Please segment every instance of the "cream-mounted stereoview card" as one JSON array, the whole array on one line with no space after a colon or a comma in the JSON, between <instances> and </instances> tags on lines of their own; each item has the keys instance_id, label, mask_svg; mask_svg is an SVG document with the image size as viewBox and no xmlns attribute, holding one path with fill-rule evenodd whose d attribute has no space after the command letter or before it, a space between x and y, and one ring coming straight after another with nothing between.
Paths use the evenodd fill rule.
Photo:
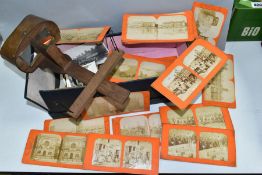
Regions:
<instances>
[{"instance_id":1,"label":"cream-mounted stereoview card","mask_svg":"<svg viewBox=\"0 0 262 175\"><path fill-rule=\"evenodd\" d=\"M204 89L202 92L202 103L206 105L220 106L223 107L232 108L236 108L235 86L234 69L234 62L233 55L229 54L227 54L229 58L224 66L220 71L208 84Z\"/></svg>"}]
</instances>

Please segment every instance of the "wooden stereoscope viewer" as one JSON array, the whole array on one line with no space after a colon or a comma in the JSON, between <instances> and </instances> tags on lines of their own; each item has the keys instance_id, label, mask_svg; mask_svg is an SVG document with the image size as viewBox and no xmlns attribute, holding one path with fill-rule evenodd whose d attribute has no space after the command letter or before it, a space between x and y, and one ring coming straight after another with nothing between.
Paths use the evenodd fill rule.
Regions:
<instances>
[{"instance_id":1,"label":"wooden stereoscope viewer","mask_svg":"<svg viewBox=\"0 0 262 175\"><path fill-rule=\"evenodd\" d=\"M105 98L119 110L124 109L129 100L129 96L130 92L124 88L108 81L105 79L115 66L121 62L122 58L123 52L114 51L108 55L108 58L104 64L100 67L98 72L95 74L75 63L72 60L68 55L62 53L56 46L56 42L60 40L60 32L58 27L54 22L32 15L27 15L6 40L1 49L1 56L8 61L13 64L22 71L26 73L31 73L37 71L39 67L42 70L49 69L55 73L62 74L67 74L84 83L86 86L74 101L69 107L66 114L75 118L79 117L82 111L90 105L96 92L97 92L105 96ZM28 54L27 50L32 48L34 52Z\"/></svg>"}]
</instances>

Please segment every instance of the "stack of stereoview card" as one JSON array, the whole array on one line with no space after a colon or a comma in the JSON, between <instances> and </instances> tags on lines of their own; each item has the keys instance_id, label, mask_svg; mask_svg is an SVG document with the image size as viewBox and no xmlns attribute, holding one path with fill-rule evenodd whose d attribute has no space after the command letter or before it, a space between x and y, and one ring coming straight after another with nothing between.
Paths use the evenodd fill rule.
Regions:
<instances>
[{"instance_id":1,"label":"stack of stereoview card","mask_svg":"<svg viewBox=\"0 0 262 175\"><path fill-rule=\"evenodd\" d=\"M162 141L161 158L165 159L182 161L203 163L210 164L230 166L236 166L236 156L235 135L233 125L227 108L211 106L207 106L200 104L195 104L183 111L174 106L168 106L160 107L160 112L162 124Z\"/></svg>"},{"instance_id":2,"label":"stack of stereoview card","mask_svg":"<svg viewBox=\"0 0 262 175\"><path fill-rule=\"evenodd\" d=\"M39 165L51 166L69 168L110 171L115 172L126 172L140 174L158 174L159 150L159 139L156 138L128 137L104 134L85 134L61 132L54 132L35 130L31 130L26 146L22 162Z\"/></svg>"},{"instance_id":3,"label":"stack of stereoview card","mask_svg":"<svg viewBox=\"0 0 262 175\"><path fill-rule=\"evenodd\" d=\"M150 91L131 92L129 102L125 109L120 111L103 97L95 97L91 105L82 114L81 119L65 118L45 121L43 131L31 129L23 156L23 163L58 167L140 174L158 174L160 158L168 160L227 166L236 166L236 156L235 133L228 108L236 108L234 68L234 62L233 55L227 54L216 47L220 35L227 16L227 8L201 3L194 1L192 10L179 13L153 14L124 14L121 41L124 46L132 48L132 54L125 53L122 61L109 75L108 80L115 83L132 81L150 78L157 79L150 85L174 104L169 106L161 106L158 111L150 111ZM110 27L70 29L61 30L60 50L71 56L78 64L95 73L98 69L98 65L102 64L111 50L107 48L103 40ZM155 47L159 49L161 44L166 43L173 44L178 42L189 42L190 46L178 57L174 56L155 58L135 55L136 44L159 44ZM77 82L66 75L62 75L60 88L83 86L82 82ZM201 92L202 92L202 104L191 104ZM137 47L140 53L142 48Z\"/></svg>"},{"instance_id":4,"label":"stack of stereoview card","mask_svg":"<svg viewBox=\"0 0 262 175\"><path fill-rule=\"evenodd\" d=\"M195 98L204 88L208 83L223 67L228 59L227 55L216 47L206 41L201 39L196 39L190 46L190 47L183 52L178 59L171 64L166 71L161 74L156 81L153 82L152 87L154 88L166 97L173 103L181 109L185 109Z\"/></svg>"}]
</instances>

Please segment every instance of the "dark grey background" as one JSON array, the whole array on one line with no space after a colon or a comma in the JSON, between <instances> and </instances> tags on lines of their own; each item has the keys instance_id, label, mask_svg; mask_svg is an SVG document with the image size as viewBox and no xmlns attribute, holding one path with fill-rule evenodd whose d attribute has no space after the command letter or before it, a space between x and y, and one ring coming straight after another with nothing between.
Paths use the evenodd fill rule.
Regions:
<instances>
[{"instance_id":1,"label":"dark grey background","mask_svg":"<svg viewBox=\"0 0 262 175\"><path fill-rule=\"evenodd\" d=\"M28 14L32 14L52 20L58 24L60 28L81 27L91 27L107 25L112 26L115 32L120 32L122 23L122 13L170 13L179 12L192 9L192 4L194 0L0 0L0 32L5 40L7 36L8 36L23 18ZM198 0L201 1L220 6L227 7L229 11L228 17L219 43L219 48L224 49L230 19L233 0Z\"/></svg>"}]
</instances>

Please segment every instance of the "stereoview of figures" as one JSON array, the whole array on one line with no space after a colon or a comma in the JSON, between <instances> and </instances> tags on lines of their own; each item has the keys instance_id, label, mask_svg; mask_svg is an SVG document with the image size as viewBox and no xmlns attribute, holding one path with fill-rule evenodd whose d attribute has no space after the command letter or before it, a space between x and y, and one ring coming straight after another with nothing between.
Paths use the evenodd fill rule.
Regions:
<instances>
[{"instance_id":1,"label":"stereoview of figures","mask_svg":"<svg viewBox=\"0 0 262 175\"><path fill-rule=\"evenodd\" d=\"M159 113L147 113L149 114L144 114L132 116L124 117L120 117L112 119L113 132L115 135L130 136L155 137L160 138L162 133L162 129L160 115Z\"/></svg>"}]
</instances>

